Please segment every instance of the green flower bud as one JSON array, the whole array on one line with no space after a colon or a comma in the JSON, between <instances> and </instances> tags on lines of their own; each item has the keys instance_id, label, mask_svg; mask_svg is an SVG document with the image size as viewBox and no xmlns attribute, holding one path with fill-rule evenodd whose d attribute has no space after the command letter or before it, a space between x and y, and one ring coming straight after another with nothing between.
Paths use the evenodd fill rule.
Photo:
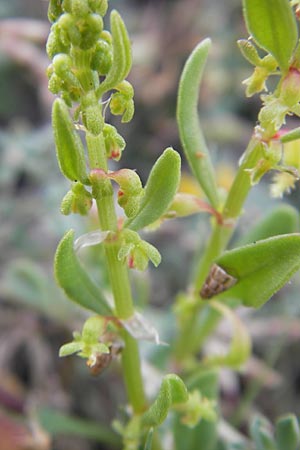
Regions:
<instances>
[{"instance_id":1,"label":"green flower bud","mask_svg":"<svg viewBox=\"0 0 300 450\"><path fill-rule=\"evenodd\" d=\"M119 261L126 259L128 264L129 268L133 268L142 271L146 269L150 260L156 268L160 264L161 260L161 256L157 249L152 245L145 241L141 239L139 235L135 232L131 230L125 229L122 234L123 243L118 254Z\"/></svg>"},{"instance_id":2,"label":"green flower bud","mask_svg":"<svg viewBox=\"0 0 300 450\"><path fill-rule=\"evenodd\" d=\"M55 72L59 77L63 78L67 77L72 68L72 60L70 56L66 54L57 54L53 59L53 68Z\"/></svg>"},{"instance_id":3,"label":"green flower bud","mask_svg":"<svg viewBox=\"0 0 300 450\"><path fill-rule=\"evenodd\" d=\"M71 11L74 16L80 18L84 17L88 15L90 11L89 7L88 0L72 0L72 2Z\"/></svg>"},{"instance_id":4,"label":"green flower bud","mask_svg":"<svg viewBox=\"0 0 300 450\"><path fill-rule=\"evenodd\" d=\"M108 42L103 39L100 39L96 44L95 51L92 58L91 63L91 68L92 70L96 70L99 74L100 75L106 75L109 71L112 65L113 56L112 55L112 46Z\"/></svg>"},{"instance_id":5,"label":"green flower bud","mask_svg":"<svg viewBox=\"0 0 300 450\"><path fill-rule=\"evenodd\" d=\"M118 92L116 92L112 95L110 103L110 109L112 114L117 115L122 115L122 122L128 122L132 119L134 112L134 104L132 99L134 94L134 91L132 85L126 81L121 82L116 88Z\"/></svg>"},{"instance_id":6,"label":"green flower bud","mask_svg":"<svg viewBox=\"0 0 300 450\"><path fill-rule=\"evenodd\" d=\"M63 0L63 10L68 13L71 13L72 11L72 1L74 0Z\"/></svg>"},{"instance_id":7,"label":"green flower bud","mask_svg":"<svg viewBox=\"0 0 300 450\"><path fill-rule=\"evenodd\" d=\"M63 198L63 199L61 203L60 210L61 214L66 215L67 215L71 214L72 210L72 206L74 197L74 193L72 191L68 191L66 195Z\"/></svg>"},{"instance_id":8,"label":"green flower bud","mask_svg":"<svg viewBox=\"0 0 300 450\"><path fill-rule=\"evenodd\" d=\"M48 8L48 18L51 23L55 22L58 18L63 12L62 5L61 6L62 1L60 0L50 0Z\"/></svg>"},{"instance_id":9,"label":"green flower bud","mask_svg":"<svg viewBox=\"0 0 300 450\"><path fill-rule=\"evenodd\" d=\"M118 201L119 205L123 208L127 217L132 217L136 214L139 209L141 199L143 195L143 189L141 181L138 175L135 171L128 169L121 169L121 170L111 173L108 176L119 184L120 188L118 192Z\"/></svg>"},{"instance_id":10,"label":"green flower bud","mask_svg":"<svg viewBox=\"0 0 300 450\"><path fill-rule=\"evenodd\" d=\"M96 13L101 14L99 15L103 16L106 14L108 6L108 1L106 0L88 0L89 5L93 12Z\"/></svg>"},{"instance_id":11,"label":"green flower bud","mask_svg":"<svg viewBox=\"0 0 300 450\"><path fill-rule=\"evenodd\" d=\"M65 196L62 201L60 210L62 214L67 215L73 213L83 215L87 215L90 210L92 206L93 199L91 194L85 188L80 182L73 183L72 190L68 192Z\"/></svg>"},{"instance_id":12,"label":"green flower bud","mask_svg":"<svg viewBox=\"0 0 300 450\"><path fill-rule=\"evenodd\" d=\"M79 47L84 50L87 50L94 46L99 38L101 33L103 29L103 20L100 15L95 14L87 16L83 25L81 23L80 27L81 37Z\"/></svg>"},{"instance_id":13,"label":"green flower bud","mask_svg":"<svg viewBox=\"0 0 300 450\"><path fill-rule=\"evenodd\" d=\"M124 149L126 145L125 141L121 135L119 134L114 126L107 124L105 124L103 129L103 133L104 137L107 156L107 157L118 161L121 157L122 152Z\"/></svg>"},{"instance_id":14,"label":"green flower bud","mask_svg":"<svg viewBox=\"0 0 300 450\"><path fill-rule=\"evenodd\" d=\"M67 53L69 49L69 43L63 42L61 38L62 37L57 23L55 23L52 27L51 31L48 38L46 46L47 56L48 54L49 59L53 59L54 56L59 53Z\"/></svg>"},{"instance_id":15,"label":"green flower bud","mask_svg":"<svg viewBox=\"0 0 300 450\"><path fill-rule=\"evenodd\" d=\"M59 27L61 31L61 37L63 42L65 43L70 42L75 46L79 46L80 44L81 38L81 34L75 22L74 18L71 14L67 13L64 13L60 18L58 22Z\"/></svg>"},{"instance_id":16,"label":"green flower bud","mask_svg":"<svg viewBox=\"0 0 300 450\"><path fill-rule=\"evenodd\" d=\"M54 74L50 77L48 85L48 90L54 94L58 94L62 89L62 80L55 74Z\"/></svg>"}]
</instances>

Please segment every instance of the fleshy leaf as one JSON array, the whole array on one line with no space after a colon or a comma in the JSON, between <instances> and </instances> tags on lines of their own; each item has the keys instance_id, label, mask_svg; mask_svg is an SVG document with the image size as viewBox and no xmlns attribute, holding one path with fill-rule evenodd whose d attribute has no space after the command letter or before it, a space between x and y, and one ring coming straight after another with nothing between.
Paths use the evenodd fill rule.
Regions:
<instances>
[{"instance_id":1,"label":"fleshy leaf","mask_svg":"<svg viewBox=\"0 0 300 450\"><path fill-rule=\"evenodd\" d=\"M299 214L297 210L293 207L289 205L285 204L281 204L275 208L269 213L252 228L244 237L238 241L238 246L249 244L264 239L274 236L292 233L295 233L299 231Z\"/></svg>"},{"instance_id":2,"label":"fleshy leaf","mask_svg":"<svg viewBox=\"0 0 300 450\"><path fill-rule=\"evenodd\" d=\"M232 297L238 298L244 305L252 307L260 307L271 298L271 296L287 283L292 276L300 267L300 234L296 234L283 235L274 237L228 251L216 260L217 264L230 275L237 279L237 283L226 292Z\"/></svg>"},{"instance_id":3,"label":"fleshy leaf","mask_svg":"<svg viewBox=\"0 0 300 450\"><path fill-rule=\"evenodd\" d=\"M86 167L83 145L69 114L68 108L63 100L57 99L53 102L52 119L53 129L58 163L61 171L65 177L72 181L80 181L84 184L89 184Z\"/></svg>"},{"instance_id":4,"label":"fleshy leaf","mask_svg":"<svg viewBox=\"0 0 300 450\"><path fill-rule=\"evenodd\" d=\"M74 251L74 231L70 229L64 236L60 242L56 251L54 266L55 276L58 283L68 297L76 303L85 308L102 315L111 315L111 310L100 290L84 271L79 262Z\"/></svg>"},{"instance_id":5,"label":"fleshy leaf","mask_svg":"<svg viewBox=\"0 0 300 450\"><path fill-rule=\"evenodd\" d=\"M216 179L210 157L201 128L200 129L197 106L199 93L198 91L211 42L210 39L205 39L194 49L187 61L183 70L179 86L177 105L177 119L180 137L185 153L186 157L193 172L201 187L214 208L218 208L218 193L216 183Z\"/></svg>"},{"instance_id":6,"label":"fleshy leaf","mask_svg":"<svg viewBox=\"0 0 300 450\"><path fill-rule=\"evenodd\" d=\"M166 212L174 197L178 188L180 179L180 172L181 162L179 154L171 148L167 148L164 152L158 159L151 170L137 214L133 218L126 221L125 226L133 230L139 230L151 224L161 217Z\"/></svg>"},{"instance_id":7,"label":"fleshy leaf","mask_svg":"<svg viewBox=\"0 0 300 450\"><path fill-rule=\"evenodd\" d=\"M259 46L273 55L282 69L286 70L289 66L289 61L297 44L298 36L296 20L293 14L290 4L288 0L262 0L243 0L245 21L249 32Z\"/></svg>"},{"instance_id":8,"label":"fleshy leaf","mask_svg":"<svg viewBox=\"0 0 300 450\"><path fill-rule=\"evenodd\" d=\"M125 79L129 72L132 64L131 47L130 41L125 24L117 11L113 10L111 13L110 19L113 48L113 60L111 68L103 82L98 89L97 93L98 97L102 97L103 93L114 88Z\"/></svg>"},{"instance_id":9,"label":"fleshy leaf","mask_svg":"<svg viewBox=\"0 0 300 450\"><path fill-rule=\"evenodd\" d=\"M276 429L275 433L278 450L294 450L299 447L300 439L300 434L299 425L296 417L292 414L288 414L279 418L276 424Z\"/></svg>"},{"instance_id":10,"label":"fleshy leaf","mask_svg":"<svg viewBox=\"0 0 300 450\"><path fill-rule=\"evenodd\" d=\"M268 421L263 417L257 416L253 421L250 428L250 433L253 440L257 449L258 450L276 450L277 448L271 432L271 427Z\"/></svg>"},{"instance_id":11,"label":"fleshy leaf","mask_svg":"<svg viewBox=\"0 0 300 450\"><path fill-rule=\"evenodd\" d=\"M149 408L143 415L141 419L142 421L142 425L146 427L154 427L158 426L162 424L166 418L171 407L174 405L182 403L187 402L188 398L188 393L185 385L181 379L176 374L170 374L165 376L163 380L157 397L153 404Z\"/></svg>"},{"instance_id":12,"label":"fleshy leaf","mask_svg":"<svg viewBox=\"0 0 300 450\"><path fill-rule=\"evenodd\" d=\"M211 301L210 305L229 321L232 329L232 339L228 353L224 355L212 355L207 357L203 362L209 366L227 366L235 368L239 367L247 361L249 357L251 349L251 341L247 329L233 310L222 303L215 301Z\"/></svg>"}]
</instances>

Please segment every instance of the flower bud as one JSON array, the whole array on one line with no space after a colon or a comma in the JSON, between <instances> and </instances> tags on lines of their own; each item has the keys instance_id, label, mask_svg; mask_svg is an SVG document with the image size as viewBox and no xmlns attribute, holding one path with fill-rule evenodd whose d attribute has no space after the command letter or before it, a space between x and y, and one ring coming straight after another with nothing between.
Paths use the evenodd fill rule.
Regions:
<instances>
[{"instance_id":1,"label":"flower bud","mask_svg":"<svg viewBox=\"0 0 300 450\"><path fill-rule=\"evenodd\" d=\"M112 65L113 56L112 55L112 46L108 42L103 39L100 39L97 43L95 49L91 62L91 66L92 70L96 70L99 74L100 75L106 75L109 71Z\"/></svg>"},{"instance_id":2,"label":"flower bud","mask_svg":"<svg viewBox=\"0 0 300 450\"><path fill-rule=\"evenodd\" d=\"M100 14L102 16L104 16L106 14L108 6L108 1L106 0L88 0L89 5L93 12Z\"/></svg>"},{"instance_id":3,"label":"flower bud","mask_svg":"<svg viewBox=\"0 0 300 450\"><path fill-rule=\"evenodd\" d=\"M91 194L84 187L80 182L73 183L72 190L67 193L63 199L61 205L61 210L62 214L67 215L71 213L75 213L82 215L87 215L90 210L92 206L93 199Z\"/></svg>"},{"instance_id":4,"label":"flower bud","mask_svg":"<svg viewBox=\"0 0 300 450\"><path fill-rule=\"evenodd\" d=\"M89 14L89 7L88 0L72 0L71 11L73 15L79 18L81 18Z\"/></svg>"},{"instance_id":5,"label":"flower bud","mask_svg":"<svg viewBox=\"0 0 300 450\"><path fill-rule=\"evenodd\" d=\"M119 205L123 208L127 217L132 217L139 211L140 201L143 195L143 190L141 181L138 175L135 171L128 169L121 169L121 170L111 173L108 176L119 184L120 188L118 195L118 201Z\"/></svg>"},{"instance_id":6,"label":"flower bud","mask_svg":"<svg viewBox=\"0 0 300 450\"><path fill-rule=\"evenodd\" d=\"M61 4L61 2L57 0L50 0L48 8L48 18L51 23L55 22L58 18L63 12Z\"/></svg>"},{"instance_id":7,"label":"flower bud","mask_svg":"<svg viewBox=\"0 0 300 450\"><path fill-rule=\"evenodd\" d=\"M105 124L103 129L103 133L104 137L107 156L107 157L118 161L121 157L121 154L126 145L125 141L121 135L119 134L114 126L107 124Z\"/></svg>"},{"instance_id":8,"label":"flower bud","mask_svg":"<svg viewBox=\"0 0 300 450\"><path fill-rule=\"evenodd\" d=\"M96 14L90 14L85 18L85 22L83 26L81 24L81 38L79 46L82 50L87 50L94 46L99 38L101 33L103 29L103 21L102 17Z\"/></svg>"}]
</instances>

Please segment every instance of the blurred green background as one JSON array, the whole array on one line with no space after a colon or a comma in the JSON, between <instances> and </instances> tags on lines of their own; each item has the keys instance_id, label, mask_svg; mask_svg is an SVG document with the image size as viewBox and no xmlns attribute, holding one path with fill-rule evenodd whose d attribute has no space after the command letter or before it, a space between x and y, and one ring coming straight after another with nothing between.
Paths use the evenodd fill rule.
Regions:
<instances>
[{"instance_id":1,"label":"blurred green background","mask_svg":"<svg viewBox=\"0 0 300 450\"><path fill-rule=\"evenodd\" d=\"M70 338L72 330L80 328L85 315L66 300L54 283L52 267L53 256L58 242L64 232L71 227L79 234L98 227L93 213L87 218L61 216L59 210L60 201L68 189L68 183L59 172L56 161L50 122L52 95L48 92L45 71L49 62L44 50L49 28L47 20L47 0L0 0L0 329L0 450L97 450L118 447L118 437L109 431L108 425L116 415L124 416L125 410L117 410L117 404L125 401L118 365L108 369L100 378L91 378L82 361L75 358L58 359L58 348ZM117 8L123 15L132 40L134 65L129 78L135 88L136 115L129 125L120 125L117 118L109 118L119 127L127 142L127 147L121 162L122 166L137 169L144 182L154 161L166 147L171 145L181 151L175 119L176 93L181 69L190 51L203 37L211 36L213 44L200 96L200 116L218 174L220 186L226 190L230 184L239 159L247 144L257 117L260 101L258 97L246 99L241 81L250 75L251 69L239 53L236 43L238 38L247 37L243 22L240 0L110 0L110 8ZM242 374L223 373L222 382L223 413L228 421L245 428L252 412L258 410L272 418L289 410L299 414L300 379L299 346L300 326L299 275L258 313L244 313L254 342L254 356ZM150 316L159 326L160 333L172 339L176 322L170 310L177 291L186 289L196 247L203 248L208 234L208 217L193 217L165 223L160 229L147 237L161 250L163 261L159 270L151 270L146 274L132 274L136 302L140 307L147 303ZM253 190L247 203L237 235L239 236L280 201L269 197L269 178ZM83 256L96 280L106 286L106 272L99 274L97 266L101 257L97 249ZM182 190L197 192L184 161ZM159 361L159 352L148 344L142 351L154 361ZM286 201L299 208L300 195L298 187Z\"/></svg>"}]
</instances>

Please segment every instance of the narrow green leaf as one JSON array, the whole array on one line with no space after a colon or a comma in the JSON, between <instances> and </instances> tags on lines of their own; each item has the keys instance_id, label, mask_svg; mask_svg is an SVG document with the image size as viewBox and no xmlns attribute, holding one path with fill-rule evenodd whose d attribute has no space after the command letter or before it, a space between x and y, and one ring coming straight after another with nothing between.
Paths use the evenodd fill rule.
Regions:
<instances>
[{"instance_id":1,"label":"narrow green leaf","mask_svg":"<svg viewBox=\"0 0 300 450\"><path fill-rule=\"evenodd\" d=\"M279 418L276 424L276 428L275 433L278 449L279 450L296 450L300 443L300 433L298 420L295 416L291 414L286 415Z\"/></svg>"},{"instance_id":2,"label":"narrow green leaf","mask_svg":"<svg viewBox=\"0 0 300 450\"><path fill-rule=\"evenodd\" d=\"M157 160L150 173L140 205L139 209L135 217L131 218L126 221L125 226L133 230L138 230L151 224L161 217L166 212L174 197L178 188L180 179L180 172L181 162L179 154L171 148L167 148L161 156Z\"/></svg>"},{"instance_id":3,"label":"narrow green leaf","mask_svg":"<svg viewBox=\"0 0 300 450\"><path fill-rule=\"evenodd\" d=\"M185 154L192 171L209 200L214 208L217 208L219 203L216 183L216 179L210 157L199 122L197 105L198 103L198 96L199 86L211 43L210 39L205 39L194 49L187 61L183 70L179 85L177 105L177 119L180 137Z\"/></svg>"},{"instance_id":4,"label":"narrow green leaf","mask_svg":"<svg viewBox=\"0 0 300 450\"><path fill-rule=\"evenodd\" d=\"M67 296L76 303L85 308L95 312L101 315L111 315L112 312L100 290L88 276L81 266L74 251L74 230L70 230L64 235L57 248L55 256L54 269L56 279L58 284L64 291Z\"/></svg>"},{"instance_id":5,"label":"narrow green leaf","mask_svg":"<svg viewBox=\"0 0 300 450\"><path fill-rule=\"evenodd\" d=\"M285 143L300 139L300 127L298 127L284 134L280 137L280 141L283 143Z\"/></svg>"},{"instance_id":6,"label":"narrow green leaf","mask_svg":"<svg viewBox=\"0 0 300 450\"><path fill-rule=\"evenodd\" d=\"M237 283L226 292L232 297L238 298L244 305L252 307L259 307L269 300L271 296L287 283L292 276L300 267L300 234L288 234L274 237L241 247L235 249L224 253L216 262L219 266L229 274L237 279Z\"/></svg>"},{"instance_id":7,"label":"narrow green leaf","mask_svg":"<svg viewBox=\"0 0 300 450\"><path fill-rule=\"evenodd\" d=\"M79 436L99 442L107 444L108 448L120 448L121 440L119 436L111 430L108 425L99 423L99 421L93 422L89 420L85 420L78 417L63 414L59 411L48 408L43 408L38 411L38 417L40 422L45 430L50 433L50 435L55 437L61 435Z\"/></svg>"},{"instance_id":8,"label":"narrow green leaf","mask_svg":"<svg viewBox=\"0 0 300 450\"><path fill-rule=\"evenodd\" d=\"M169 411L172 406L177 404L186 402L188 399L188 393L184 383L176 374L170 374L165 376L163 380L157 397L153 404L149 408L141 417L142 425L146 427L156 427L163 423L167 416Z\"/></svg>"},{"instance_id":9,"label":"narrow green leaf","mask_svg":"<svg viewBox=\"0 0 300 450\"><path fill-rule=\"evenodd\" d=\"M88 175L87 175L85 158L83 145L70 116L68 108L64 101L60 99L56 99L53 104L52 115L52 122L58 163L61 171L65 177L72 181L80 181L84 184L89 184Z\"/></svg>"},{"instance_id":10,"label":"narrow green leaf","mask_svg":"<svg viewBox=\"0 0 300 450\"><path fill-rule=\"evenodd\" d=\"M119 13L115 10L113 10L110 17L110 21L112 37L113 51L113 60L111 68L105 79L100 85L97 91L98 98L102 96L106 92L114 88L125 79L129 72L132 64L131 45L126 27Z\"/></svg>"},{"instance_id":11,"label":"narrow green leaf","mask_svg":"<svg viewBox=\"0 0 300 450\"><path fill-rule=\"evenodd\" d=\"M243 0L244 12L245 19L248 30L258 45L265 50L271 53L277 61L280 67L285 70L289 68L289 61L297 44L298 36L296 20L293 14L289 0Z\"/></svg>"},{"instance_id":12,"label":"narrow green leaf","mask_svg":"<svg viewBox=\"0 0 300 450\"><path fill-rule=\"evenodd\" d=\"M269 213L261 220L247 233L239 240L237 246L240 246L253 243L257 241L265 239L274 236L286 234L295 233L299 231L299 214L297 210L293 207L289 205L285 204L281 204L275 208Z\"/></svg>"}]
</instances>

